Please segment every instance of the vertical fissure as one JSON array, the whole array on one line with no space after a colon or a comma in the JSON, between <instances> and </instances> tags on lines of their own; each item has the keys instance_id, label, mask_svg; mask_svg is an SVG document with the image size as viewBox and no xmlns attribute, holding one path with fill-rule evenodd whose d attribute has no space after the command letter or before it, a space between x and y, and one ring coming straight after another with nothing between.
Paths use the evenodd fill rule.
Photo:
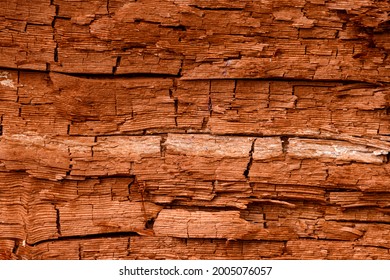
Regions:
<instances>
[{"instance_id":1,"label":"vertical fissure","mask_svg":"<svg viewBox=\"0 0 390 280\"><path fill-rule=\"evenodd\" d=\"M106 4L106 8L107 14L110 18L110 0L107 0Z\"/></svg>"},{"instance_id":2,"label":"vertical fissure","mask_svg":"<svg viewBox=\"0 0 390 280\"><path fill-rule=\"evenodd\" d=\"M177 75L179 76L177 77L181 77L182 75L182 71L184 62L184 58L183 60L182 58L179 70Z\"/></svg>"},{"instance_id":3,"label":"vertical fissure","mask_svg":"<svg viewBox=\"0 0 390 280\"><path fill-rule=\"evenodd\" d=\"M282 146L282 150L283 154L286 154L288 150L289 142L289 137L285 136L282 136L281 139Z\"/></svg>"},{"instance_id":4,"label":"vertical fissure","mask_svg":"<svg viewBox=\"0 0 390 280\"><path fill-rule=\"evenodd\" d=\"M127 195L128 201L131 201L131 189L133 186L135 182L135 177L130 178L132 179L130 182L127 186L128 196Z\"/></svg>"},{"instance_id":5,"label":"vertical fissure","mask_svg":"<svg viewBox=\"0 0 390 280\"><path fill-rule=\"evenodd\" d=\"M3 115L1 115L0 118L0 136L4 135L3 134L3 123L2 125L3 121Z\"/></svg>"},{"instance_id":6,"label":"vertical fissure","mask_svg":"<svg viewBox=\"0 0 390 280\"><path fill-rule=\"evenodd\" d=\"M121 62L121 56L117 56L116 61L116 63L114 67L113 65L112 73L115 75L119 66L120 66Z\"/></svg>"},{"instance_id":7,"label":"vertical fissure","mask_svg":"<svg viewBox=\"0 0 390 280\"><path fill-rule=\"evenodd\" d=\"M82 260L83 247L81 243L80 242L78 249L78 256L79 260Z\"/></svg>"},{"instance_id":8,"label":"vertical fissure","mask_svg":"<svg viewBox=\"0 0 390 280\"><path fill-rule=\"evenodd\" d=\"M126 251L127 249L127 256L130 256L131 252L131 237L128 237L128 241Z\"/></svg>"},{"instance_id":9,"label":"vertical fissure","mask_svg":"<svg viewBox=\"0 0 390 280\"><path fill-rule=\"evenodd\" d=\"M213 109L212 99L211 92L211 79L209 82L208 100L208 107L209 115L210 119L212 117Z\"/></svg>"},{"instance_id":10,"label":"vertical fissure","mask_svg":"<svg viewBox=\"0 0 390 280\"><path fill-rule=\"evenodd\" d=\"M68 147L68 151L69 163L68 169L66 173L67 176L70 176L73 166L72 155L70 148L71 147Z\"/></svg>"},{"instance_id":11,"label":"vertical fissure","mask_svg":"<svg viewBox=\"0 0 390 280\"><path fill-rule=\"evenodd\" d=\"M176 79L173 79L173 83L172 87L170 87L168 91L169 93L169 97L174 100L173 106L174 104L174 119L175 125L177 128L178 124L178 112L179 102L178 97L175 97L174 92L177 88L177 83Z\"/></svg>"},{"instance_id":12,"label":"vertical fissure","mask_svg":"<svg viewBox=\"0 0 390 280\"><path fill-rule=\"evenodd\" d=\"M167 139L168 135L163 135L161 136L160 145L160 155L161 157L165 157L166 149L165 143Z\"/></svg>"},{"instance_id":13,"label":"vertical fissure","mask_svg":"<svg viewBox=\"0 0 390 280\"><path fill-rule=\"evenodd\" d=\"M19 240L15 240L15 242L14 246L12 250L12 254L17 255L20 245L20 241Z\"/></svg>"},{"instance_id":14,"label":"vertical fissure","mask_svg":"<svg viewBox=\"0 0 390 280\"><path fill-rule=\"evenodd\" d=\"M201 126L201 130L206 130L208 125L209 119L209 117L203 117Z\"/></svg>"},{"instance_id":15,"label":"vertical fissure","mask_svg":"<svg viewBox=\"0 0 390 280\"><path fill-rule=\"evenodd\" d=\"M174 101L174 114L175 116L174 117L175 125L177 128L178 124L178 120L177 122L178 116L178 110L179 102L177 98L175 96Z\"/></svg>"},{"instance_id":16,"label":"vertical fissure","mask_svg":"<svg viewBox=\"0 0 390 280\"><path fill-rule=\"evenodd\" d=\"M52 21L51 25L53 30L53 41L55 42L54 55L54 62L58 62L59 61L58 56L58 44L56 36L56 29L55 24L56 26L56 21L59 15L59 5L54 4L54 2L55 1L51 0L50 5L55 7L55 14ZM47 67L47 69L50 69L50 65L45 67Z\"/></svg>"},{"instance_id":17,"label":"vertical fissure","mask_svg":"<svg viewBox=\"0 0 390 280\"><path fill-rule=\"evenodd\" d=\"M253 163L253 155L255 147L255 143L257 139L258 138L255 138L252 143L251 148L249 154L249 160L246 168L243 174L247 180L249 179L249 175L251 167Z\"/></svg>"},{"instance_id":18,"label":"vertical fissure","mask_svg":"<svg viewBox=\"0 0 390 280\"><path fill-rule=\"evenodd\" d=\"M268 92L267 99L266 108L269 108L270 107L270 103L271 95L270 97L271 93L271 84L269 81L268 86Z\"/></svg>"},{"instance_id":19,"label":"vertical fissure","mask_svg":"<svg viewBox=\"0 0 390 280\"><path fill-rule=\"evenodd\" d=\"M60 216L60 211L55 205L56 215L56 224L58 236L59 234L61 237L61 231Z\"/></svg>"},{"instance_id":20,"label":"vertical fissure","mask_svg":"<svg viewBox=\"0 0 390 280\"><path fill-rule=\"evenodd\" d=\"M236 98L236 94L237 84L237 80L234 80L233 96L233 102Z\"/></svg>"}]
</instances>

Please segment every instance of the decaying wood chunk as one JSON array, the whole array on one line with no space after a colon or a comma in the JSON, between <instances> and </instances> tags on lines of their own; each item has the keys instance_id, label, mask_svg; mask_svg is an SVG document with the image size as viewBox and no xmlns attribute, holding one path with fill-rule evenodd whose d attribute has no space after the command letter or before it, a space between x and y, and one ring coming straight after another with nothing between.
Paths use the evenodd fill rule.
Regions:
<instances>
[{"instance_id":1,"label":"decaying wood chunk","mask_svg":"<svg viewBox=\"0 0 390 280\"><path fill-rule=\"evenodd\" d=\"M169 210L167 209L160 212L159 217L155 224L154 229L158 236L169 236L185 238L215 238L231 240L240 239L245 239L246 236L255 236L263 231L262 226L257 226L240 218L240 211L233 211L213 212L199 211L175 210L177 209Z\"/></svg>"},{"instance_id":2,"label":"decaying wood chunk","mask_svg":"<svg viewBox=\"0 0 390 280\"><path fill-rule=\"evenodd\" d=\"M313 158L325 160L330 159L339 161L352 162L375 163L381 164L387 162L386 156L389 151L376 149L371 149L366 146L352 144L338 141L302 139L290 138L288 145L288 152L291 157L298 158Z\"/></svg>"},{"instance_id":3,"label":"decaying wood chunk","mask_svg":"<svg viewBox=\"0 0 390 280\"><path fill-rule=\"evenodd\" d=\"M390 55L390 5L388 1L361 0L329 1L296 0L288 1L169 0L109 1L34 0L26 1L7 0L0 8L0 259L388 259L390 247Z\"/></svg>"}]
</instances>

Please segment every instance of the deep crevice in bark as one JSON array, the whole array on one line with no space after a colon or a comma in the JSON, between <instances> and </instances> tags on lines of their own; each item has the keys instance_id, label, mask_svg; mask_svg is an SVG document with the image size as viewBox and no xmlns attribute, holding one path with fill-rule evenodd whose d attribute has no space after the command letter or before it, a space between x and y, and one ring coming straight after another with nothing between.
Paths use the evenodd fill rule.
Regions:
<instances>
[{"instance_id":1,"label":"deep crevice in bark","mask_svg":"<svg viewBox=\"0 0 390 280\"><path fill-rule=\"evenodd\" d=\"M282 147L282 151L285 155L287 153L288 149L289 141L289 137L285 136L282 136L281 139Z\"/></svg>"},{"instance_id":2,"label":"deep crevice in bark","mask_svg":"<svg viewBox=\"0 0 390 280\"><path fill-rule=\"evenodd\" d=\"M82 235L65 236L61 236L57 238L41 240L34 243L27 243L26 245L32 246L33 247L44 243L61 241L78 240L85 240L98 239L113 238L117 238L133 236L139 236L141 235L136 232L133 231L129 232L113 232L101 233Z\"/></svg>"},{"instance_id":3,"label":"deep crevice in bark","mask_svg":"<svg viewBox=\"0 0 390 280\"><path fill-rule=\"evenodd\" d=\"M90 79L105 79L128 78L179 78L183 81L193 82L199 81L203 81L206 79L197 79L182 77L181 70L178 74L156 73L145 73L141 72L135 73L123 73L119 74L107 73L88 73L64 71L53 70L47 71L49 70L26 69L22 67L15 68L13 67L0 67L0 70L11 71L19 70L25 72L52 73L56 73L76 77ZM276 77L271 76L262 78L260 77L248 78L244 77L230 78L216 78L210 77L206 80L214 81L212 80L239 80L262 81L271 81L294 82L305 82L312 83L312 86L315 86L316 84L327 83L347 85L358 84L369 87L378 87L390 85L390 82L385 82L381 81L375 82L364 80L356 80L350 79L346 80L334 79L310 79L300 78L280 77Z\"/></svg>"},{"instance_id":4,"label":"deep crevice in bark","mask_svg":"<svg viewBox=\"0 0 390 280\"><path fill-rule=\"evenodd\" d=\"M252 143L250 152L249 153L249 160L246 168L243 174L247 180L248 178L249 180L249 175L251 167L253 163L253 154L254 152L256 139L254 139Z\"/></svg>"},{"instance_id":5,"label":"deep crevice in bark","mask_svg":"<svg viewBox=\"0 0 390 280\"><path fill-rule=\"evenodd\" d=\"M162 135L161 134L160 149L160 155L161 157L165 157L166 152L166 148L165 143L168 138L168 135L166 134Z\"/></svg>"},{"instance_id":6,"label":"deep crevice in bark","mask_svg":"<svg viewBox=\"0 0 390 280\"><path fill-rule=\"evenodd\" d=\"M153 229L154 224L155 220L154 218L151 218L147 220L144 227L146 228L144 229Z\"/></svg>"},{"instance_id":7,"label":"deep crevice in bark","mask_svg":"<svg viewBox=\"0 0 390 280\"><path fill-rule=\"evenodd\" d=\"M56 33L56 26L55 28L57 18L59 17L59 5L55 5L52 3L55 1L51 1L50 5L54 5L55 6L55 14L52 21L51 25L53 30L53 39L55 43L54 54L54 59L53 57L54 62L59 62L58 55L58 50L59 46L56 38L57 34ZM51 64L47 65L47 70L50 70L50 65Z\"/></svg>"},{"instance_id":8,"label":"deep crevice in bark","mask_svg":"<svg viewBox=\"0 0 390 280\"><path fill-rule=\"evenodd\" d=\"M13 241L15 242L14 246L12 250L12 254L17 255L18 253L18 252L20 245L20 241L18 240Z\"/></svg>"},{"instance_id":9,"label":"deep crevice in bark","mask_svg":"<svg viewBox=\"0 0 390 280\"><path fill-rule=\"evenodd\" d=\"M174 100L174 118L176 128L178 125L178 120L177 122L178 116L178 112L179 102L178 98L175 97Z\"/></svg>"},{"instance_id":10,"label":"deep crevice in bark","mask_svg":"<svg viewBox=\"0 0 390 280\"><path fill-rule=\"evenodd\" d=\"M60 211L55 205L56 215L56 222L57 232L60 237L61 235L61 231L60 216Z\"/></svg>"},{"instance_id":11,"label":"deep crevice in bark","mask_svg":"<svg viewBox=\"0 0 390 280\"><path fill-rule=\"evenodd\" d=\"M113 71L112 71L115 76L117 71L117 70L120 65L121 61L121 56L118 56L116 59L116 64L117 65L113 66Z\"/></svg>"}]
</instances>

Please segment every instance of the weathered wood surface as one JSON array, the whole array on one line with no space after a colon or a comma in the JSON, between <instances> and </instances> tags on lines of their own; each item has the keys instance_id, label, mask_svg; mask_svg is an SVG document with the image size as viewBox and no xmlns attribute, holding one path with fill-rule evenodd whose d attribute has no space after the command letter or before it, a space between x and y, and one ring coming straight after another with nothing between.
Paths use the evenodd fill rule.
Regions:
<instances>
[{"instance_id":1,"label":"weathered wood surface","mask_svg":"<svg viewBox=\"0 0 390 280\"><path fill-rule=\"evenodd\" d=\"M356 1L222 1L183 0L157 1L96 0L92 1L48 0L8 1L0 7L0 258L29 259L388 259L390 247L390 121L389 1Z\"/></svg>"},{"instance_id":2,"label":"weathered wood surface","mask_svg":"<svg viewBox=\"0 0 390 280\"><path fill-rule=\"evenodd\" d=\"M71 73L113 73L117 74L136 73L150 73L172 75L181 75L186 79L260 77L269 77L379 81L390 82L390 73L388 51L390 47L387 33L390 5L388 1L361 0L357 1L313 1L309 0L277 1L236 1L170 0L166 1L146 0L141 1L115 0L74 1L62 0L34 0L21 4L15 0L7 0L0 10L0 14L3 18L0 66L15 68L59 71Z\"/></svg>"}]
</instances>

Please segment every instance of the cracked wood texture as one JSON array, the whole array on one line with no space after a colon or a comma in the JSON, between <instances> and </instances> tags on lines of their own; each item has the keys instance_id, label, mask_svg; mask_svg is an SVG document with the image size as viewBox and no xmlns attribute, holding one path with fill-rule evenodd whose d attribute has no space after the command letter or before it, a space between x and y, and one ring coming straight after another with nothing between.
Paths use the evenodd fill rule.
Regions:
<instances>
[{"instance_id":1,"label":"cracked wood texture","mask_svg":"<svg viewBox=\"0 0 390 280\"><path fill-rule=\"evenodd\" d=\"M390 46L390 5L388 1L360 0L250 0L231 1L225 0L97 0L85 1L63 0L5 0L0 9L0 259L389 259L390 253Z\"/></svg>"}]
</instances>

